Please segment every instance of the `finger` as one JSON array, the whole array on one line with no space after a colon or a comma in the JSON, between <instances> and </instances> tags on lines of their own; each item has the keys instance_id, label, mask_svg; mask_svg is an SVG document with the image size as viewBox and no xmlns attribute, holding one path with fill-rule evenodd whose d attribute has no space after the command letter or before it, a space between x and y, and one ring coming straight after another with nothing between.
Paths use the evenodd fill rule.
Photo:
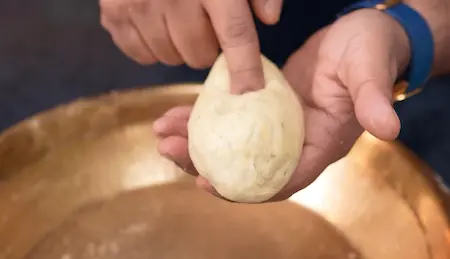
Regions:
<instances>
[{"instance_id":1,"label":"finger","mask_svg":"<svg viewBox=\"0 0 450 259\"><path fill-rule=\"evenodd\" d=\"M159 137L166 137L172 135L176 135L183 136L187 137L187 123L189 119L192 110L192 106L176 106L178 107L171 108L158 119L153 123L153 130L155 134Z\"/></svg>"},{"instance_id":2,"label":"finger","mask_svg":"<svg viewBox=\"0 0 450 259\"><path fill-rule=\"evenodd\" d=\"M368 39L355 46L349 45L344 53L342 61L338 69L338 75L342 84L346 86L354 103L356 116L363 127L372 134L377 137L384 140L390 140L394 139L398 136L400 129L400 121L392 105L392 96L393 86L397 74L396 61L388 55L386 50L387 46L376 40Z\"/></svg>"},{"instance_id":3,"label":"finger","mask_svg":"<svg viewBox=\"0 0 450 259\"><path fill-rule=\"evenodd\" d=\"M250 7L247 1L241 0L202 0L211 20L227 62L230 73L231 89L231 93L239 94L264 88L264 79L260 55L260 50L258 38Z\"/></svg>"},{"instance_id":4,"label":"finger","mask_svg":"<svg viewBox=\"0 0 450 259\"><path fill-rule=\"evenodd\" d=\"M178 106L168 110L163 116L170 116L182 118L189 118L190 115L192 111L193 106Z\"/></svg>"},{"instance_id":5,"label":"finger","mask_svg":"<svg viewBox=\"0 0 450 259\"><path fill-rule=\"evenodd\" d=\"M159 144L158 149L161 155L173 161L181 168L186 172L194 176L197 176L196 181L196 185L201 188L210 193L218 197L222 197L208 181L205 177L199 176L188 154L188 148L187 139L179 137L170 137L165 139Z\"/></svg>"},{"instance_id":6,"label":"finger","mask_svg":"<svg viewBox=\"0 0 450 259\"><path fill-rule=\"evenodd\" d=\"M153 122L153 129L155 134L159 137L179 136L187 138L188 134L187 128L188 118L181 118L173 116L165 116Z\"/></svg>"},{"instance_id":7,"label":"finger","mask_svg":"<svg viewBox=\"0 0 450 259\"><path fill-rule=\"evenodd\" d=\"M158 152L163 156L171 160L186 172L196 177L198 174L189 156L187 139L179 136L173 136L162 140L158 146Z\"/></svg>"},{"instance_id":8,"label":"finger","mask_svg":"<svg viewBox=\"0 0 450 259\"><path fill-rule=\"evenodd\" d=\"M252 0L252 5L255 12L258 18L264 23L268 25L272 25L278 23L280 17L283 4L283 0Z\"/></svg>"},{"instance_id":9,"label":"finger","mask_svg":"<svg viewBox=\"0 0 450 259\"><path fill-rule=\"evenodd\" d=\"M181 55L179 54L172 41L169 34L164 13L160 11L164 2L158 1L153 1L154 5L150 5L150 1L141 0L139 5L134 8L129 8L128 10L131 20L145 42L159 61L168 65L179 65L183 63Z\"/></svg>"},{"instance_id":10,"label":"finger","mask_svg":"<svg viewBox=\"0 0 450 259\"><path fill-rule=\"evenodd\" d=\"M198 176L196 179L196 185L200 188L212 194L217 197L224 199L216 190L209 182L207 179L201 176Z\"/></svg>"},{"instance_id":11,"label":"finger","mask_svg":"<svg viewBox=\"0 0 450 259\"><path fill-rule=\"evenodd\" d=\"M119 22L113 22L104 16L102 16L101 19L102 26L111 34L113 42L122 50L122 52L130 58L141 64L152 64L156 62L156 58L153 54L151 50L146 45L136 29L131 23L127 21Z\"/></svg>"},{"instance_id":12,"label":"finger","mask_svg":"<svg viewBox=\"0 0 450 259\"><path fill-rule=\"evenodd\" d=\"M219 46L213 29L207 14L197 0L192 0L190 1L182 1L176 6L170 9L166 15L169 32L174 44L187 65L193 68L202 69L211 66L217 58L219 51Z\"/></svg>"}]
</instances>

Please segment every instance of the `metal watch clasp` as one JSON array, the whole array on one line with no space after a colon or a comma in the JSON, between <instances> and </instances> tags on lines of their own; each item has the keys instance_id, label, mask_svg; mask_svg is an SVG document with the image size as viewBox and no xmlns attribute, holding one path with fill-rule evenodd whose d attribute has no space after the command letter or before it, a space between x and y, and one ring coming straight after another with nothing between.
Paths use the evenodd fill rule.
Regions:
<instances>
[{"instance_id":1,"label":"metal watch clasp","mask_svg":"<svg viewBox=\"0 0 450 259\"><path fill-rule=\"evenodd\" d=\"M397 102L402 101L419 93L422 91L422 88L419 88L414 90L410 92L407 92L408 84L408 83L403 81L404 82L400 82L394 85L393 94L393 98L394 102Z\"/></svg>"}]
</instances>

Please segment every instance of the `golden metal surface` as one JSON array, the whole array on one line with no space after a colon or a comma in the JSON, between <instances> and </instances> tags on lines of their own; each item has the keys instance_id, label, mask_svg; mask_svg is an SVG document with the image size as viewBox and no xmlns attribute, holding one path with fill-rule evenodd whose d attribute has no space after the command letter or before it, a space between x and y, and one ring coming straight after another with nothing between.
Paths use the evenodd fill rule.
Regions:
<instances>
[{"instance_id":1,"label":"golden metal surface","mask_svg":"<svg viewBox=\"0 0 450 259\"><path fill-rule=\"evenodd\" d=\"M448 196L438 188L428 167L396 143L384 143L365 133L347 157L330 166L317 181L285 202L256 205L228 203L196 189L192 178L183 174L175 165L159 156L155 148L157 141L151 131L151 122L171 106L193 103L200 87L192 84L111 94L103 97L79 101L38 115L17 125L0 135L0 259L77 259L218 258L300 258L437 259L446 259L450 257L448 234L449 220L445 203Z\"/></svg>"},{"instance_id":2,"label":"golden metal surface","mask_svg":"<svg viewBox=\"0 0 450 259\"><path fill-rule=\"evenodd\" d=\"M395 85L394 84L393 99L395 101L402 101L415 95L419 94L422 90L422 88L419 88L414 90L410 92L405 92L407 91L408 83L406 82L401 82Z\"/></svg>"}]
</instances>

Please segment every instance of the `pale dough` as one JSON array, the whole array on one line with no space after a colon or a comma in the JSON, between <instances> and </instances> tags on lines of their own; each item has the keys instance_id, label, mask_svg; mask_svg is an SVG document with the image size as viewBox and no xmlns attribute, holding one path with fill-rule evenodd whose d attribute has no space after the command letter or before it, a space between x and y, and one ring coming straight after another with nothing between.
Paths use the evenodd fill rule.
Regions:
<instances>
[{"instance_id":1,"label":"pale dough","mask_svg":"<svg viewBox=\"0 0 450 259\"><path fill-rule=\"evenodd\" d=\"M199 174L206 178L222 196L232 201L252 203L261 202L268 200L281 190L291 178L301 155L305 132L303 111L299 100L285 79L278 67L265 57L261 55L266 84L264 89L239 95L233 95L229 93L230 80L225 58L222 54L214 65L194 106L188 125L189 150L193 163Z\"/></svg>"}]
</instances>

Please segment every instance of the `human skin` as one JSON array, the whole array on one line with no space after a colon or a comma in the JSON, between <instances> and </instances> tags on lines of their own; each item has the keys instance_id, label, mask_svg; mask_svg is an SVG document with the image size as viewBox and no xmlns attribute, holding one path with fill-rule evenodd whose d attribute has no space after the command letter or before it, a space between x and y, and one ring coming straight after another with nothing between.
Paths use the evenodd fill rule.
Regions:
<instances>
[{"instance_id":1,"label":"human skin","mask_svg":"<svg viewBox=\"0 0 450 259\"><path fill-rule=\"evenodd\" d=\"M365 9L346 15L328 27L316 33L298 50L289 59L283 69L284 75L304 102L306 121L306 139L296 172L288 184L273 200L284 199L311 183L328 165L346 154L364 129L381 139L390 140L397 138L400 128L400 122L392 106L392 89L394 81L404 70L409 62L410 52L407 36L402 27L393 19L380 11ZM220 35L229 35L229 28L237 28L234 20L227 26L212 26L216 31L220 43L228 42L223 49L227 58L236 61L230 63L229 68L232 72L232 92L241 93L258 89L261 74L251 56L259 51L259 44L254 36L254 24L242 26L239 31L246 33L234 34L237 45L229 44L229 41L221 39ZM154 123L154 131L162 140L159 146L160 153L174 161L188 172L197 175L188 154L187 147L187 125L191 107L174 107ZM446 61L450 55L447 46L450 42L449 31L449 3L445 0L407 0L406 3L420 12L430 25L435 41L435 55L433 74L440 74L450 70L450 63ZM214 190L204 178L197 177L197 185L214 194ZM214 25L214 18L224 23L225 17L210 16ZM250 56L245 56L241 50L251 47ZM121 36L117 36L115 42L120 42ZM238 19L248 21L247 17ZM210 64L216 54L211 56ZM262 11L258 12L260 20ZM216 12L208 9L211 14ZM205 3L209 1L199 1Z\"/></svg>"},{"instance_id":2,"label":"human skin","mask_svg":"<svg viewBox=\"0 0 450 259\"><path fill-rule=\"evenodd\" d=\"M306 138L303 154L299 162L296 172L288 184L273 200L283 200L310 184L331 163L345 155L364 129L381 139L388 140L395 139L400 129L400 122L392 106L392 85L399 74L403 72L409 61L409 44L406 34L398 23L388 16L376 10L360 10L346 16L329 27L317 32L296 52L292 55L283 69L286 78L304 101L306 118ZM186 124L189 117L190 107L176 107L165 114L154 126L155 132L163 139L159 147L160 152L174 161L192 174L196 175L187 151ZM439 74L449 71L450 64L444 60L450 56L444 45L450 43L446 30L449 24L446 3L441 2L443 8L437 8L439 0L428 2L422 2L416 7L428 21L433 31L436 47L435 60L433 74ZM214 194L214 190L205 179L198 177L197 182L200 187ZM436 5L432 8L425 3Z\"/></svg>"},{"instance_id":3,"label":"human skin","mask_svg":"<svg viewBox=\"0 0 450 259\"><path fill-rule=\"evenodd\" d=\"M152 64L156 62L160 62L170 65L177 65L185 63L194 68L203 68L211 66L219 54L219 46L223 52L229 65L231 84L231 92L237 94L260 89L264 86L264 81L260 56L260 48L256 29L251 10L251 6L259 19L266 24L274 24L279 20L283 0L188 0L126 0L122 1L112 0L100 0L102 25L110 32L113 40L126 55L142 64Z\"/></svg>"}]
</instances>

